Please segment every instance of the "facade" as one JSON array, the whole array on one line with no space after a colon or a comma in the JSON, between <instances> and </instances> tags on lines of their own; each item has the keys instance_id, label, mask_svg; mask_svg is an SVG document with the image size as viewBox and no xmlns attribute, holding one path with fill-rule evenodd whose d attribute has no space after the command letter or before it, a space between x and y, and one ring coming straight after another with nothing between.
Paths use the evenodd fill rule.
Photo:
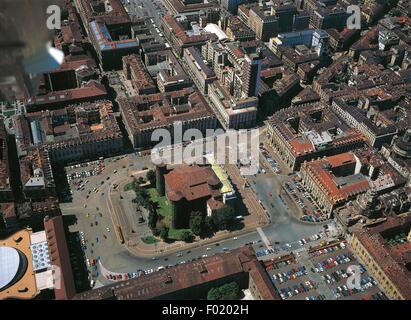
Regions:
<instances>
[{"instance_id":1,"label":"facade","mask_svg":"<svg viewBox=\"0 0 411 320\"><path fill-rule=\"evenodd\" d=\"M45 75L45 83L47 91L59 91L77 88L81 86L82 82L86 82L97 77L96 64L94 60L86 55L82 54L78 54L74 55L68 55L58 69L52 71L46 74Z\"/></svg>"},{"instance_id":2,"label":"facade","mask_svg":"<svg viewBox=\"0 0 411 320\"><path fill-rule=\"evenodd\" d=\"M135 39L113 40L113 39L108 28L105 24L96 21L89 22L88 28L90 29L90 38L93 45L97 54L100 64L104 70L121 69L122 63L122 57L127 55L132 54L138 53L138 43Z\"/></svg>"},{"instance_id":3,"label":"facade","mask_svg":"<svg viewBox=\"0 0 411 320\"><path fill-rule=\"evenodd\" d=\"M55 217L46 217L44 220L44 227L50 254L51 265L58 269L60 272L60 286L56 286L54 290L56 300L70 300L76 295L76 291L72 269L70 261L70 256L67 245L66 231L65 230L62 216Z\"/></svg>"},{"instance_id":4,"label":"facade","mask_svg":"<svg viewBox=\"0 0 411 320\"><path fill-rule=\"evenodd\" d=\"M257 114L258 98L256 97L251 97L235 99L227 90L226 88L221 85L219 81L215 81L209 85L209 98L212 102L218 118L225 129L232 129L249 128L255 126Z\"/></svg>"},{"instance_id":5,"label":"facade","mask_svg":"<svg viewBox=\"0 0 411 320\"><path fill-rule=\"evenodd\" d=\"M326 51L328 47L329 37L328 33L326 31L318 29L307 29L309 30L295 31L297 32L282 33L278 34L277 37L270 39L270 49L276 53L280 54L280 48L288 46L289 47L295 47L300 45L304 45L308 47L314 49L318 56L322 56Z\"/></svg>"},{"instance_id":6,"label":"facade","mask_svg":"<svg viewBox=\"0 0 411 320\"><path fill-rule=\"evenodd\" d=\"M380 148L385 143L390 144L392 140L397 133L397 129L394 124L382 125L378 125L369 118L363 109L359 108L361 101L358 99L350 99L338 98L333 101L332 106L334 112L340 116L350 127L358 129L366 138L368 143L373 147Z\"/></svg>"},{"instance_id":7,"label":"facade","mask_svg":"<svg viewBox=\"0 0 411 320\"><path fill-rule=\"evenodd\" d=\"M192 47L183 49L184 53L185 62L188 68L187 71L190 75L200 92L207 94L208 92L208 85L215 80L216 80L216 76L213 70L209 66L205 64L198 49Z\"/></svg>"},{"instance_id":8,"label":"facade","mask_svg":"<svg viewBox=\"0 0 411 320\"><path fill-rule=\"evenodd\" d=\"M123 137L112 110L112 103L107 100L101 100L96 102L71 105L65 108L51 111L45 111L30 113L19 117L17 128L19 137L25 137L20 142L23 150L27 150L35 146L47 150L51 162L64 162L77 161L80 159L91 159L103 155L115 154L121 150L123 146Z\"/></svg>"},{"instance_id":9,"label":"facade","mask_svg":"<svg viewBox=\"0 0 411 320\"><path fill-rule=\"evenodd\" d=\"M84 85L78 88L69 89L60 91L56 91L50 92L44 95L37 96L29 98L27 102L26 107L27 112L34 112L42 110L58 109L72 104L87 102L91 102L107 98L107 91L103 85L95 81L91 80Z\"/></svg>"},{"instance_id":10,"label":"facade","mask_svg":"<svg viewBox=\"0 0 411 320\"><path fill-rule=\"evenodd\" d=\"M201 12L210 10L218 7L217 1L192 0L165 0L165 4L166 8L170 11L172 15L184 14L187 15L199 15Z\"/></svg>"},{"instance_id":11,"label":"facade","mask_svg":"<svg viewBox=\"0 0 411 320\"><path fill-rule=\"evenodd\" d=\"M411 300L411 294L410 247L409 237L410 238L411 215L407 213L396 217L390 217L386 222L374 227L367 228L354 232L350 242L353 249L361 262L371 274L389 298L393 300ZM396 236L401 234L405 242L399 243L392 241Z\"/></svg>"},{"instance_id":12,"label":"facade","mask_svg":"<svg viewBox=\"0 0 411 320\"><path fill-rule=\"evenodd\" d=\"M273 117L268 120L268 131L272 145L291 170L298 170L303 162L320 157L333 155L356 149L364 145L365 139L357 128L351 128L328 107L320 103L314 103L283 109L275 113Z\"/></svg>"},{"instance_id":13,"label":"facade","mask_svg":"<svg viewBox=\"0 0 411 320\"><path fill-rule=\"evenodd\" d=\"M3 120L1 120L0 127L0 202L8 202L12 201L14 197L10 177L10 170L9 155L8 140L8 136Z\"/></svg>"},{"instance_id":14,"label":"facade","mask_svg":"<svg viewBox=\"0 0 411 320\"><path fill-rule=\"evenodd\" d=\"M128 55L134 53L138 53L138 44L136 40L131 38L131 21L129 16L120 0L110 0L106 1L98 0L75 0L75 4L87 33L98 57L101 67L106 70L121 69L122 63L122 56Z\"/></svg>"},{"instance_id":15,"label":"facade","mask_svg":"<svg viewBox=\"0 0 411 320\"><path fill-rule=\"evenodd\" d=\"M309 15L309 24L311 28L326 29L332 28L339 29L346 27L346 22L349 15L345 7L334 1L324 1L308 0L303 2L303 8Z\"/></svg>"},{"instance_id":16,"label":"facade","mask_svg":"<svg viewBox=\"0 0 411 320\"><path fill-rule=\"evenodd\" d=\"M217 120L208 104L198 91L191 88L186 88L177 91L134 97L128 100L124 99L119 100L120 110L129 137L135 149L141 149L151 147L158 143L158 140L152 140L152 133L157 129L165 129L169 131L173 140L174 134L174 125L181 126L183 131L188 129L195 128L200 130L204 135L207 129L213 129L217 128Z\"/></svg>"},{"instance_id":17,"label":"facade","mask_svg":"<svg viewBox=\"0 0 411 320\"><path fill-rule=\"evenodd\" d=\"M262 58L260 53L259 52L252 54L246 55L243 64L242 82L243 92L243 96L248 97L258 97L259 91L261 71Z\"/></svg>"},{"instance_id":18,"label":"facade","mask_svg":"<svg viewBox=\"0 0 411 320\"><path fill-rule=\"evenodd\" d=\"M356 198L356 196L367 191L370 186L368 178L360 173L361 164L358 158L352 153L343 153L341 154L332 156L321 159L303 163L301 167L301 175L302 183L306 189L323 212L327 213L330 218L336 207L341 206L348 201Z\"/></svg>"},{"instance_id":19,"label":"facade","mask_svg":"<svg viewBox=\"0 0 411 320\"><path fill-rule=\"evenodd\" d=\"M123 71L126 79L130 80L133 87L136 91L138 95L151 94L155 93L157 89L154 82L149 74L145 69L140 57L134 54L134 55L125 56L122 58L123 62Z\"/></svg>"},{"instance_id":20,"label":"facade","mask_svg":"<svg viewBox=\"0 0 411 320\"><path fill-rule=\"evenodd\" d=\"M304 12L298 12L295 6L287 4L283 5L279 4L269 8L257 6L253 6L249 9L248 24L251 29L255 31L257 38L265 42L268 42L270 38L280 32L285 32L295 30L302 30L308 28L308 21L309 23L308 15Z\"/></svg>"},{"instance_id":21,"label":"facade","mask_svg":"<svg viewBox=\"0 0 411 320\"><path fill-rule=\"evenodd\" d=\"M254 31L252 30L243 22L236 16L229 16L226 23L227 25L225 31L227 35L228 38L233 41L251 41L256 39L256 35Z\"/></svg>"}]
</instances>

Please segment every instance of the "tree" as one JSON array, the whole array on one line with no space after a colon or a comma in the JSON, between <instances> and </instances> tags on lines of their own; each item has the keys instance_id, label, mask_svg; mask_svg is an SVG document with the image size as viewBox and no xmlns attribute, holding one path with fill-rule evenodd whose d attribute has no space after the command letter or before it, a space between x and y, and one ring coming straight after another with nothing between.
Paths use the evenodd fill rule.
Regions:
<instances>
[{"instance_id":1,"label":"tree","mask_svg":"<svg viewBox=\"0 0 411 320\"><path fill-rule=\"evenodd\" d=\"M207 296L207 300L221 300L222 297L219 288L211 288L208 293Z\"/></svg>"},{"instance_id":2,"label":"tree","mask_svg":"<svg viewBox=\"0 0 411 320\"><path fill-rule=\"evenodd\" d=\"M148 224L149 228L153 230L156 226L158 218L158 216L156 210L150 210L148 217Z\"/></svg>"},{"instance_id":3,"label":"tree","mask_svg":"<svg viewBox=\"0 0 411 320\"><path fill-rule=\"evenodd\" d=\"M209 216L205 217L205 222L204 220L205 228L208 229L210 231L214 231L215 227L215 225L214 225L212 216Z\"/></svg>"},{"instance_id":4,"label":"tree","mask_svg":"<svg viewBox=\"0 0 411 320\"><path fill-rule=\"evenodd\" d=\"M192 213L191 211L189 222L189 227L194 234L196 235L200 235L204 230L204 219L203 214L199 211L193 211Z\"/></svg>"},{"instance_id":5,"label":"tree","mask_svg":"<svg viewBox=\"0 0 411 320\"><path fill-rule=\"evenodd\" d=\"M230 206L227 205L217 210L216 211L212 216L212 222L216 229L221 230L228 230L235 220L235 214L234 209Z\"/></svg>"},{"instance_id":6,"label":"tree","mask_svg":"<svg viewBox=\"0 0 411 320\"><path fill-rule=\"evenodd\" d=\"M137 184L141 184L145 183L145 179L143 177L139 177L137 181L139 183Z\"/></svg>"},{"instance_id":7,"label":"tree","mask_svg":"<svg viewBox=\"0 0 411 320\"><path fill-rule=\"evenodd\" d=\"M235 300L240 298L240 289L237 283L236 282L232 282L223 285L219 287L210 289L207 295L207 300Z\"/></svg>"},{"instance_id":8,"label":"tree","mask_svg":"<svg viewBox=\"0 0 411 320\"><path fill-rule=\"evenodd\" d=\"M146 175L147 180L150 182L151 186L154 186L156 183L156 175L154 171L153 170L149 170Z\"/></svg>"},{"instance_id":9,"label":"tree","mask_svg":"<svg viewBox=\"0 0 411 320\"><path fill-rule=\"evenodd\" d=\"M160 229L160 231L159 235L161 239L166 240L168 237L169 228L167 226L163 225Z\"/></svg>"},{"instance_id":10,"label":"tree","mask_svg":"<svg viewBox=\"0 0 411 320\"><path fill-rule=\"evenodd\" d=\"M181 232L180 236L180 240L187 242L191 242L193 239L192 233L190 231L186 230L185 230Z\"/></svg>"},{"instance_id":11,"label":"tree","mask_svg":"<svg viewBox=\"0 0 411 320\"><path fill-rule=\"evenodd\" d=\"M235 282L231 282L220 287L220 290L222 297L223 300L234 300L239 298L240 294L240 289L237 283Z\"/></svg>"}]
</instances>

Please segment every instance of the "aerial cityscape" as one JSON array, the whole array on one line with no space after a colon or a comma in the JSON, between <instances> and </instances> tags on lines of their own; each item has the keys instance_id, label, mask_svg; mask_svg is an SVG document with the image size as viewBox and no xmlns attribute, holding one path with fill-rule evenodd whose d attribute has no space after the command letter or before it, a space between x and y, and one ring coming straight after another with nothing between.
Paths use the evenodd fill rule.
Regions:
<instances>
[{"instance_id":1,"label":"aerial cityscape","mask_svg":"<svg viewBox=\"0 0 411 320\"><path fill-rule=\"evenodd\" d=\"M1 0L0 11L0 300L205 300L209 301L290 300L411 300L411 1L405 0ZM163 314L173 314L172 304Z\"/></svg>"}]
</instances>

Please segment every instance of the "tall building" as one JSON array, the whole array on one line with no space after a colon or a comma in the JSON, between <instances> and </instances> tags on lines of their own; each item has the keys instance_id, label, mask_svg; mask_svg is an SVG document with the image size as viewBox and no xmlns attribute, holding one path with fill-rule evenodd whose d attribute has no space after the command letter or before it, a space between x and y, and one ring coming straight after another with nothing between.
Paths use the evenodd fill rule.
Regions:
<instances>
[{"instance_id":1,"label":"tall building","mask_svg":"<svg viewBox=\"0 0 411 320\"><path fill-rule=\"evenodd\" d=\"M294 30L302 30L309 27L309 17L307 12L303 11L299 12L294 5L282 4L270 7L264 6L253 6L249 9L248 24L251 29L255 32L257 37L266 43L270 37L276 36L278 32L286 32Z\"/></svg>"},{"instance_id":2,"label":"tall building","mask_svg":"<svg viewBox=\"0 0 411 320\"><path fill-rule=\"evenodd\" d=\"M255 96L256 97L258 96L260 80L261 68L262 61L260 52L256 52L258 53L254 53L246 55L243 65L243 73L242 78L243 86L243 94L247 97Z\"/></svg>"}]
</instances>

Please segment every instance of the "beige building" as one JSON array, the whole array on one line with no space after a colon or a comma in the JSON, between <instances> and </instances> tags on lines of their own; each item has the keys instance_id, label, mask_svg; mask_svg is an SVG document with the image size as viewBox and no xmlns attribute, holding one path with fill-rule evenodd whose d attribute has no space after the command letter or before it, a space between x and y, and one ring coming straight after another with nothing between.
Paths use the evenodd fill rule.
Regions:
<instances>
[{"instance_id":1,"label":"beige building","mask_svg":"<svg viewBox=\"0 0 411 320\"><path fill-rule=\"evenodd\" d=\"M411 214L407 213L400 216L389 218L386 222L375 227L361 230L353 233L350 243L360 261L379 284L389 299L398 300L411 300L411 275L410 266L411 262L410 257L410 242L409 235L411 224ZM401 238L401 234L408 234L408 242L406 237Z\"/></svg>"},{"instance_id":2,"label":"beige building","mask_svg":"<svg viewBox=\"0 0 411 320\"><path fill-rule=\"evenodd\" d=\"M342 205L348 201L355 198L358 195L367 191L369 187L369 182L367 178L359 172L361 167L359 160L354 154L349 152L304 163L301 168L301 173L302 183L319 207L331 217L333 210L337 207Z\"/></svg>"},{"instance_id":3,"label":"beige building","mask_svg":"<svg viewBox=\"0 0 411 320\"><path fill-rule=\"evenodd\" d=\"M212 102L218 118L225 129L232 129L249 128L255 126L257 113L258 99L257 97L250 97L237 99L230 95L228 91L217 81L215 81L209 85L209 97Z\"/></svg>"}]
</instances>

